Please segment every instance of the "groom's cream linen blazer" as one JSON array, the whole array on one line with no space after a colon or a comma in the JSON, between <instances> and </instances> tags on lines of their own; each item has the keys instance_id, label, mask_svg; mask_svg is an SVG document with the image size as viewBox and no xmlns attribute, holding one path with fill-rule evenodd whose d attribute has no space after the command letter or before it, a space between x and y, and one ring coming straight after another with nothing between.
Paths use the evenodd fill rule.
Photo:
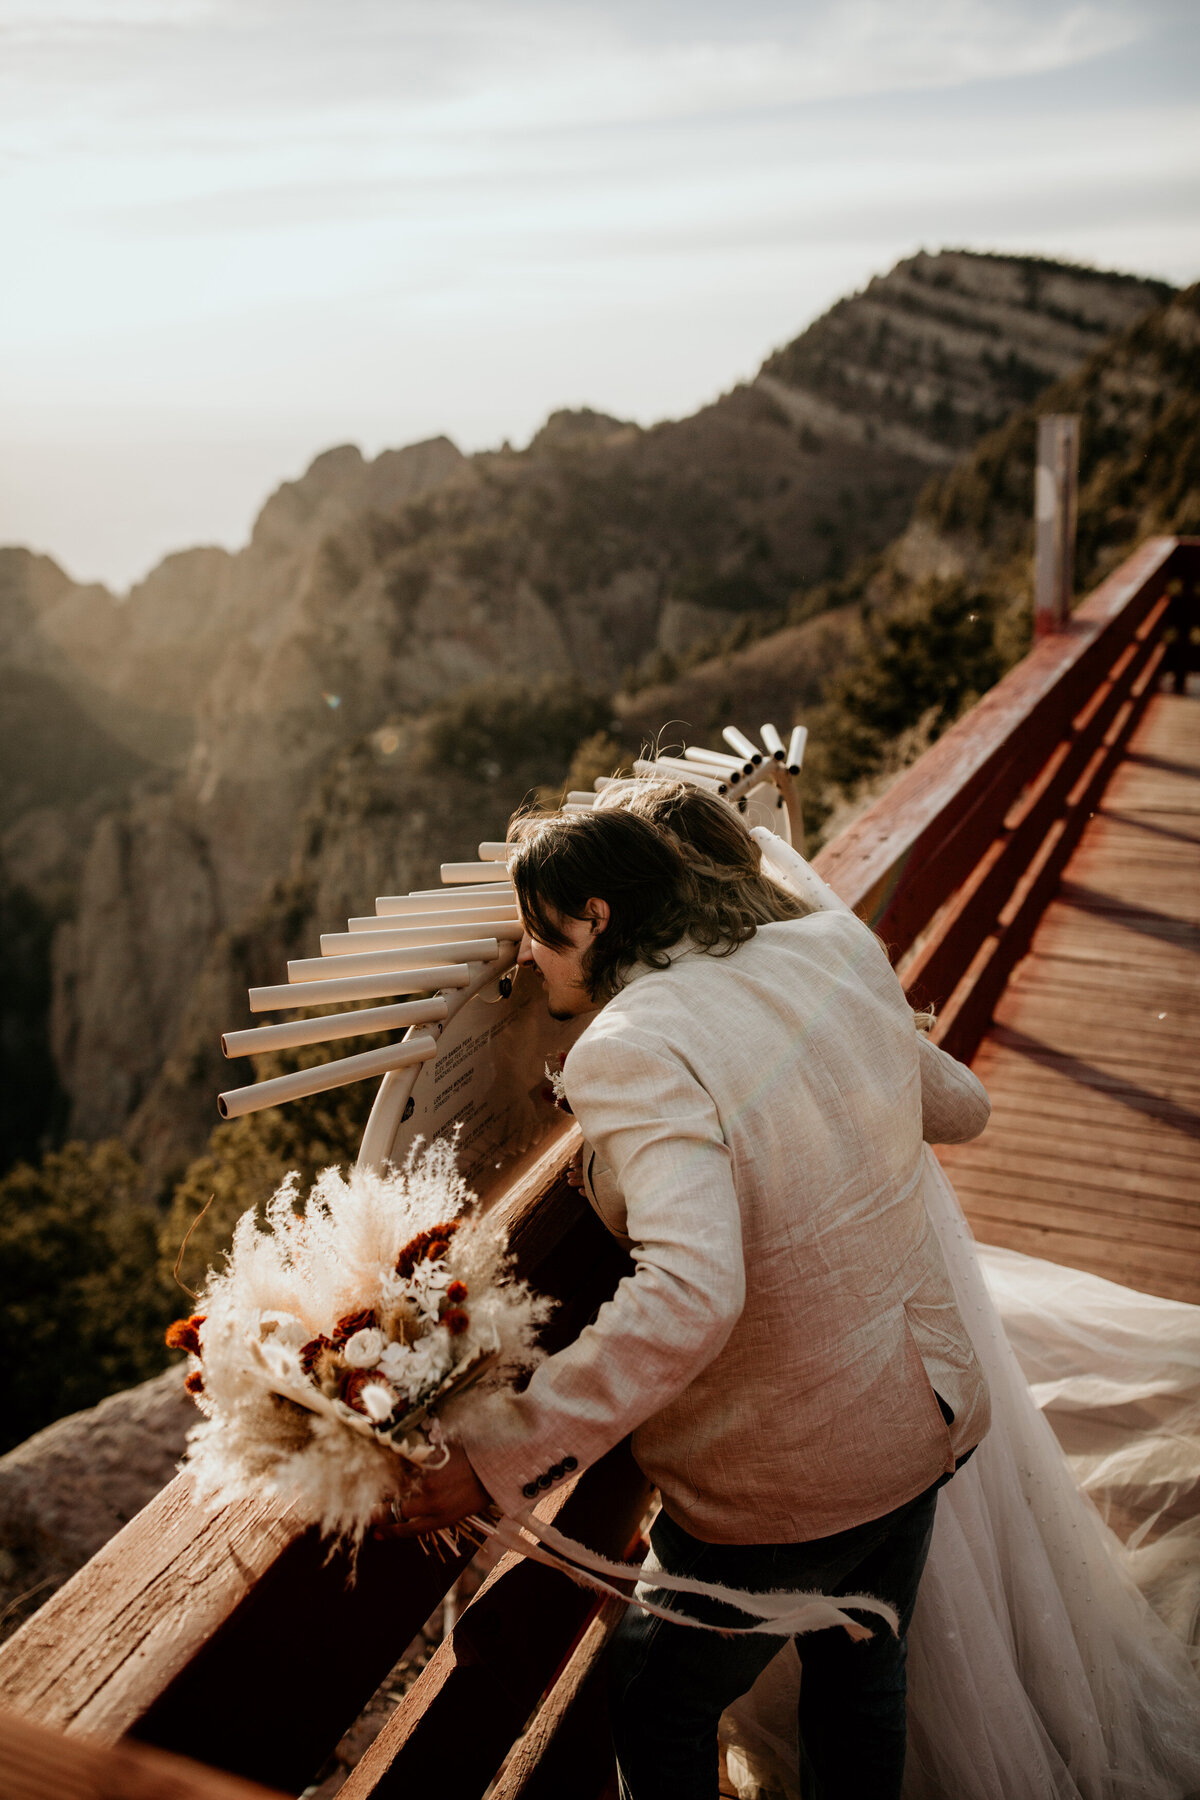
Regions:
<instances>
[{"instance_id":1,"label":"groom's cream linen blazer","mask_svg":"<svg viewBox=\"0 0 1200 1800\"><path fill-rule=\"evenodd\" d=\"M989 1421L986 1391L924 1204L925 1136L941 1140L974 1135L987 1119L987 1098L972 1075L919 1037L898 981L873 935L848 912L825 912L770 925L725 957L681 945L664 971L640 965L570 1050L565 1069L566 1094L604 1174L595 1197L609 1226L630 1242L636 1268L575 1343L545 1361L522 1394L499 1397L462 1441L479 1477L505 1510L518 1510L633 1431L633 1451L677 1523L711 1543L804 1542L880 1516L923 1491L981 1439ZM954 1415L948 1428L937 1395Z\"/></svg>"}]
</instances>

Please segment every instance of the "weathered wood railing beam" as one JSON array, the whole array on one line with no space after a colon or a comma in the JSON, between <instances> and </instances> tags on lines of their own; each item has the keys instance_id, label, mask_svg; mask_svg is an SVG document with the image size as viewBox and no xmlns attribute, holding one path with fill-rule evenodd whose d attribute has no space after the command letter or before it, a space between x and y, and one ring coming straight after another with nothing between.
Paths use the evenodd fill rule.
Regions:
<instances>
[{"instance_id":1,"label":"weathered wood railing beam","mask_svg":"<svg viewBox=\"0 0 1200 1800\"><path fill-rule=\"evenodd\" d=\"M4 1800L45 1800L52 1795L67 1800L287 1800L282 1793L165 1752L129 1742L109 1745L82 1738L68 1739L11 1712L0 1712L0 1793Z\"/></svg>"},{"instance_id":2,"label":"weathered wood railing beam","mask_svg":"<svg viewBox=\"0 0 1200 1800\"><path fill-rule=\"evenodd\" d=\"M596 1609L593 1595L553 1569L510 1553L489 1576L341 1790L345 1800L408 1800L413 1795L437 1792L440 1800L479 1800ZM536 1509L538 1515L605 1556L620 1558L628 1552L650 1498L649 1486L624 1443L583 1474L572 1487L549 1495ZM604 1784L612 1752L597 1767L576 1767L569 1791L573 1800L586 1800Z\"/></svg>"},{"instance_id":3,"label":"weathered wood railing beam","mask_svg":"<svg viewBox=\"0 0 1200 1800\"><path fill-rule=\"evenodd\" d=\"M517 1745L490 1795L490 1800L559 1800L570 1793L577 1800L589 1800L605 1791L604 1777L614 1768L605 1679L604 1655L625 1610L623 1602L608 1599L592 1617L551 1692Z\"/></svg>"},{"instance_id":4,"label":"weathered wood railing beam","mask_svg":"<svg viewBox=\"0 0 1200 1800\"><path fill-rule=\"evenodd\" d=\"M817 867L887 941L914 1003L939 1006L938 1040L962 1058L972 1055L1001 991L1113 769L1162 668L1173 593L1200 564L1200 546L1189 540L1159 539L1144 546L1082 604L1064 631L1042 642L817 859Z\"/></svg>"}]
</instances>

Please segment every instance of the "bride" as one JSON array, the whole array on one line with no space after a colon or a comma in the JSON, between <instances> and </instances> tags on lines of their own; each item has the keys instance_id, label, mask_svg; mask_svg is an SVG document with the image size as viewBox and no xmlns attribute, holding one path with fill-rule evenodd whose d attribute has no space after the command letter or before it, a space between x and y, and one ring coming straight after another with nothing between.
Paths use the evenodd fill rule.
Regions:
<instances>
[{"instance_id":1,"label":"bride","mask_svg":"<svg viewBox=\"0 0 1200 1800\"><path fill-rule=\"evenodd\" d=\"M909 1747L905 1800L1184 1800L1200 1794L1200 1684L1185 1647L1200 1596L1196 1538L1185 1525L1132 1552L1106 1527L1034 1399L1032 1379L1065 1440L1082 1439L1080 1471L1099 1495L1117 1490L1126 1508L1141 1490L1163 1503L1195 1481L1200 1432L1200 1311L1009 1252L977 1247L950 1184L927 1145L933 1223L992 1395L992 1428L984 1443L942 1492L909 1642ZM607 787L601 805L626 805L679 839L700 881L733 882L761 869L815 909L844 906L801 856L767 830L746 833L725 803L681 784L632 781ZM743 1800L798 1800L808 1791L799 1768L795 1702L803 1670L790 1642L722 1721L729 1771ZM1136 1416L1151 1399L1158 1431L1139 1431L1123 1449L1110 1442L1122 1408ZM1135 1584L1141 1575L1180 1635L1168 1629ZM1096 1455L1096 1427L1109 1432L1103 1455ZM1152 1468L1139 1467L1139 1444L1148 1445ZM1144 1519L1141 1537L1159 1521Z\"/></svg>"}]
</instances>

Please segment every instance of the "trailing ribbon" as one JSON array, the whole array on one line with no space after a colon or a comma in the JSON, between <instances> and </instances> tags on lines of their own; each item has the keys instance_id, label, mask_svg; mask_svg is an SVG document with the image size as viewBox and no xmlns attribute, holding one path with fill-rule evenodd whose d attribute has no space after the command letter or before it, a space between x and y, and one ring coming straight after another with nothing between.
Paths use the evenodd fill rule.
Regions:
<instances>
[{"instance_id":1,"label":"trailing ribbon","mask_svg":"<svg viewBox=\"0 0 1200 1800\"><path fill-rule=\"evenodd\" d=\"M870 1639L873 1631L841 1610L846 1607L877 1614L897 1636L899 1620L892 1606L866 1595L828 1596L822 1593L790 1591L755 1593L654 1570L644 1576L638 1566L610 1561L525 1512L512 1517L472 1519L469 1523L517 1553L564 1573L581 1586L637 1606L666 1621L729 1636L761 1634L787 1638L841 1625L853 1640ZM758 1622L743 1627L711 1624L660 1605L636 1593L629 1595L614 1583L638 1583L644 1580L654 1587L719 1601L750 1615Z\"/></svg>"}]
</instances>

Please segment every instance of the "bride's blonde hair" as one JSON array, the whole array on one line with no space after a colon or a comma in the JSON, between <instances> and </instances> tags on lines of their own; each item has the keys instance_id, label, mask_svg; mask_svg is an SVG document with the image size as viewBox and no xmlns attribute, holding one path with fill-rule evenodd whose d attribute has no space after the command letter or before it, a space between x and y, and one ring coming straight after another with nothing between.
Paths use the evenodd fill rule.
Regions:
<instances>
[{"instance_id":1,"label":"bride's blonde hair","mask_svg":"<svg viewBox=\"0 0 1200 1800\"><path fill-rule=\"evenodd\" d=\"M763 871L761 851L736 812L722 799L682 782L633 779L613 783L599 795L595 808L620 808L633 812L670 837L679 850L708 906L704 907L710 922L719 919L718 937L732 946L751 936L759 924L808 916L814 909ZM932 1008L913 1011L914 1026L921 1032L930 1032L937 1020Z\"/></svg>"},{"instance_id":2,"label":"bride's blonde hair","mask_svg":"<svg viewBox=\"0 0 1200 1800\"><path fill-rule=\"evenodd\" d=\"M597 799L596 809L622 808L647 821L672 840L686 864L696 886L712 941L743 942L759 925L807 916L813 908L763 872L761 851L736 811L722 799L682 782L633 779L610 784Z\"/></svg>"}]
</instances>

